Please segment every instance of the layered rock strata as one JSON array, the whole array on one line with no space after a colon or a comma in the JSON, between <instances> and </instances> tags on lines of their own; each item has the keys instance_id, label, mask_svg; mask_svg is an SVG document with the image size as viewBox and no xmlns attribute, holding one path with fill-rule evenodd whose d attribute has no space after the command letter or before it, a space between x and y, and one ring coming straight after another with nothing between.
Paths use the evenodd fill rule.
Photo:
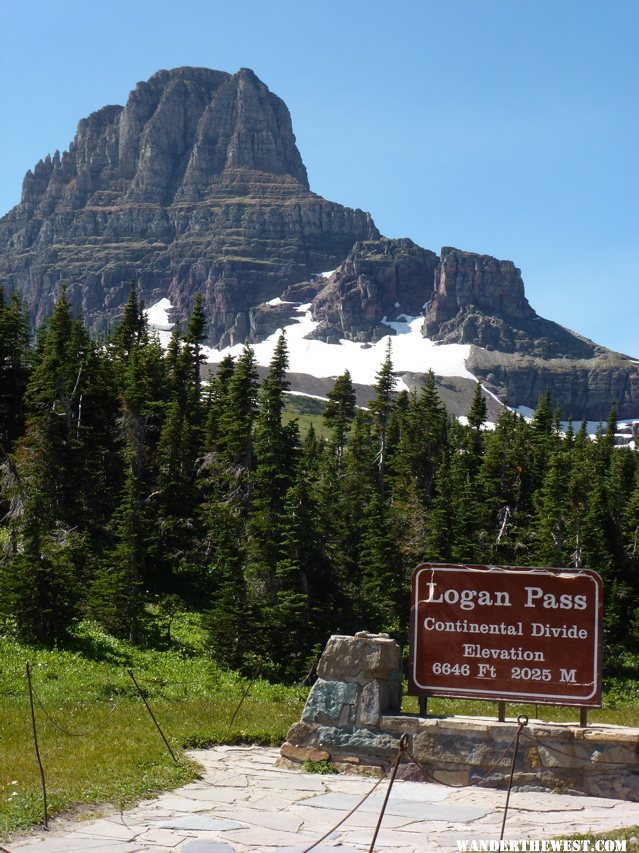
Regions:
<instances>
[{"instance_id":1,"label":"layered rock strata","mask_svg":"<svg viewBox=\"0 0 639 853\"><path fill-rule=\"evenodd\" d=\"M389 333L389 327L383 321L392 321L400 315L416 316L422 313L425 303L431 298L438 259L435 253L418 246L409 239L391 239L383 238L374 241L358 242L313 301L311 307L312 317L319 323L312 336L330 343L345 339L364 342L378 340Z\"/></svg>"},{"instance_id":2,"label":"layered rock strata","mask_svg":"<svg viewBox=\"0 0 639 853\"><path fill-rule=\"evenodd\" d=\"M528 355L543 358L563 357L578 358L589 358L601 351L595 344L536 314L526 299L520 270L511 261L444 247L436 270L433 295L427 307L423 332L425 336L444 343L474 344L483 348L503 352L523 352Z\"/></svg>"},{"instance_id":3,"label":"layered rock strata","mask_svg":"<svg viewBox=\"0 0 639 853\"><path fill-rule=\"evenodd\" d=\"M137 277L147 304L167 295L179 315L188 315L195 293L203 292L212 344L242 341L250 332L249 308L278 295L284 287L340 264L356 241L379 236L369 214L329 202L311 192L286 105L247 68L233 75L198 67L159 72L135 88L125 106L107 106L81 121L69 151L43 159L24 179L21 203L0 220L0 285L21 291L31 306L36 324L48 316L62 284L94 330L106 328L119 314L128 293L130 276Z\"/></svg>"}]
</instances>

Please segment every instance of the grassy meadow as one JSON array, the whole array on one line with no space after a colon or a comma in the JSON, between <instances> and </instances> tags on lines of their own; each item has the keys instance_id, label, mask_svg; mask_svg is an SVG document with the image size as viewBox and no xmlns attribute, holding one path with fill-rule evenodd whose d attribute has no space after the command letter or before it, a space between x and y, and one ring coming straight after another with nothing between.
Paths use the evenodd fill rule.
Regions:
<instances>
[{"instance_id":1,"label":"grassy meadow","mask_svg":"<svg viewBox=\"0 0 639 853\"><path fill-rule=\"evenodd\" d=\"M185 615L173 625L173 646L165 651L140 650L113 638L86 622L77 629L74 650L53 651L24 646L8 638L0 638L0 836L43 821L40 775L34 748L25 662L30 661L39 745L46 776L49 815L71 810L79 805L108 803L119 808L159 791L174 788L197 777L198 768L181 753L183 748L225 743L258 743L272 746L282 742L291 723L300 717L307 690L269 684L257 679L254 683L218 669L205 653L201 631L195 618ZM127 672L130 667L178 759L175 765ZM248 692L231 726L232 719L248 688Z\"/></svg>"},{"instance_id":2,"label":"grassy meadow","mask_svg":"<svg viewBox=\"0 0 639 853\"><path fill-rule=\"evenodd\" d=\"M273 685L259 679L252 682L219 669L206 653L204 634L195 615L182 613L173 621L171 644L163 651L141 649L115 639L90 623L81 623L76 630L72 649L50 650L24 646L9 637L0 637L0 837L43 821L40 779L34 748L25 664L31 665L40 751L46 774L49 816L105 803L121 808L158 791L174 788L196 777L199 769L183 755L182 749L222 743L256 743L276 746L284 740L289 726L299 719L309 688ZM589 721L635 726L639 724L639 686L633 678L608 679L604 709L589 712ZM428 714L471 714L496 716L496 703L429 699ZM577 709L508 704L508 717L523 713L548 720L578 720ZM174 763L126 671L131 668L179 761ZM404 712L417 712L416 697L404 697Z\"/></svg>"}]
</instances>

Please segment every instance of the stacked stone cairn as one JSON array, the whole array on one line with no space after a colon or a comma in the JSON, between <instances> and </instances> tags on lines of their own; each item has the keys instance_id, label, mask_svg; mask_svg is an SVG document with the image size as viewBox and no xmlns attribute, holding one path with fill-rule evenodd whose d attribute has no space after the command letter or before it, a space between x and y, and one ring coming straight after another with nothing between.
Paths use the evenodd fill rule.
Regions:
<instances>
[{"instance_id":1,"label":"stacked stone cairn","mask_svg":"<svg viewBox=\"0 0 639 853\"><path fill-rule=\"evenodd\" d=\"M399 714L401 710L402 671L400 646L386 634L371 634L363 630L354 636L333 635L330 639L318 665L318 678L310 693L300 721L292 726L281 749L282 757L296 763L307 761L330 761L339 769L359 767L384 769L396 754L399 746L399 737L380 730L381 716Z\"/></svg>"}]
</instances>

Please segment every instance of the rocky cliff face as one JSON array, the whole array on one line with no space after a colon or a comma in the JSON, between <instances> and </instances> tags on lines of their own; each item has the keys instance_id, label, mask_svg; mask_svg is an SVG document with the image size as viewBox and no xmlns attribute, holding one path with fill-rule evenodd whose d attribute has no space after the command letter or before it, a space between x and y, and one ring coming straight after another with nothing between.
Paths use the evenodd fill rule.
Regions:
<instances>
[{"instance_id":1,"label":"rocky cliff face","mask_svg":"<svg viewBox=\"0 0 639 853\"><path fill-rule=\"evenodd\" d=\"M589 358L596 354L597 348L593 343L536 314L526 299L520 270L510 261L444 247L441 251L440 261L435 274L434 293L425 313L424 335L440 342L472 344L501 352L522 352L532 356L544 358L568 357L575 358Z\"/></svg>"},{"instance_id":2,"label":"rocky cliff face","mask_svg":"<svg viewBox=\"0 0 639 853\"><path fill-rule=\"evenodd\" d=\"M375 341L390 332L387 323L403 315L424 316L423 334L439 343L473 344L466 367L496 395L515 405L535 406L539 394L549 389L566 417L605 418L615 399L622 417L639 414L639 363L613 353L535 313L526 298L520 271L511 262L447 247L438 256L406 239L381 238L369 214L327 201L311 192L286 105L247 68L233 74L195 67L159 72L135 88L125 106L107 106L82 120L68 151L40 161L24 178L21 203L0 220L0 286L23 292L37 324L47 317L63 284L93 331L106 330L120 315L134 276L148 305L167 295L179 317L188 316L196 293L202 293L209 322L209 343L221 345L260 340L294 320L296 303L309 303L317 325L311 336L326 341ZM452 382L449 397L462 394ZM335 269L327 278L317 274Z\"/></svg>"},{"instance_id":3,"label":"rocky cliff face","mask_svg":"<svg viewBox=\"0 0 639 853\"><path fill-rule=\"evenodd\" d=\"M400 314L415 316L421 314L425 303L432 297L434 276L438 258L435 253L421 248L408 239L395 240L383 238L378 240L357 243L342 265L334 272L329 281L312 302L311 310L314 319L320 323L312 336L332 343L343 338L355 341L375 341L389 333L389 327L382 322L393 320Z\"/></svg>"},{"instance_id":4,"label":"rocky cliff face","mask_svg":"<svg viewBox=\"0 0 639 853\"><path fill-rule=\"evenodd\" d=\"M286 284L293 284L342 262L355 241L379 236L369 214L334 204L310 192L306 171L295 143L288 107L247 68L233 75L201 68L181 68L159 72L132 92L125 107L108 106L82 120L68 152L43 159L24 179L21 203L0 221L0 284L22 291L32 307L36 323L47 317L61 285L65 284L72 300L95 330L101 330L118 316L132 275L139 280L147 304L167 295L180 314L188 314L195 294L202 291L210 320L210 338L213 343L243 340L250 328L249 308L278 294Z\"/></svg>"},{"instance_id":5,"label":"rocky cliff face","mask_svg":"<svg viewBox=\"0 0 639 853\"><path fill-rule=\"evenodd\" d=\"M513 405L534 408L541 394L549 390L565 418L605 419L614 400L621 417L636 417L639 412L639 364L631 358L610 351L538 315L527 302L520 270L510 261L444 247L439 257L407 240L382 239L358 243L341 266L324 282L315 282L312 287L320 287L311 304L312 317L319 323L312 336L331 343L343 338L355 341L374 341L392 331L382 320L394 320L399 314L424 315L423 335L442 344L456 343L473 345L466 366L490 392ZM469 391L459 386L447 402L449 410L464 413ZM286 306L279 306L280 318L272 313L269 334L286 314ZM300 284L300 292L309 299L314 293ZM295 287L284 298L295 299Z\"/></svg>"}]
</instances>

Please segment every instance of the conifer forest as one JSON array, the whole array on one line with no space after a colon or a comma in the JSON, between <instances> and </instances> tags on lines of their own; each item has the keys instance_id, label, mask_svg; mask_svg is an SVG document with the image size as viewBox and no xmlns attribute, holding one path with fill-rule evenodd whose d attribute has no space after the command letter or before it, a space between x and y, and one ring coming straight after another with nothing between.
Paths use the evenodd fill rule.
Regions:
<instances>
[{"instance_id":1,"label":"conifer forest","mask_svg":"<svg viewBox=\"0 0 639 853\"><path fill-rule=\"evenodd\" d=\"M92 618L113 634L138 643L154 643L153 612L197 611L202 614L212 657L226 667L286 682L302 678L332 632L387 631L405 645L408 636L411 571L422 561L593 568L602 574L605 588L604 663L610 673L622 655L639 647L639 452L614 446L615 410L591 438L585 428L562 430L551 396L542 396L530 421L505 407L494 429L485 429L486 408L479 384L464 425L446 414L431 373L419 393L395 392L391 346L377 375L372 402L359 409L348 371L336 379L324 411L321 431L282 418L287 398L287 342L282 334L266 376L259 384L254 355L248 344L236 360L226 357L209 383L201 381L206 322L199 297L186 327L174 332L166 351L150 331L134 286L121 321L105 340L93 341L62 293L51 317L32 340L25 312L15 295L0 298L0 631L42 644L61 645L78 619Z\"/></svg>"}]
</instances>

